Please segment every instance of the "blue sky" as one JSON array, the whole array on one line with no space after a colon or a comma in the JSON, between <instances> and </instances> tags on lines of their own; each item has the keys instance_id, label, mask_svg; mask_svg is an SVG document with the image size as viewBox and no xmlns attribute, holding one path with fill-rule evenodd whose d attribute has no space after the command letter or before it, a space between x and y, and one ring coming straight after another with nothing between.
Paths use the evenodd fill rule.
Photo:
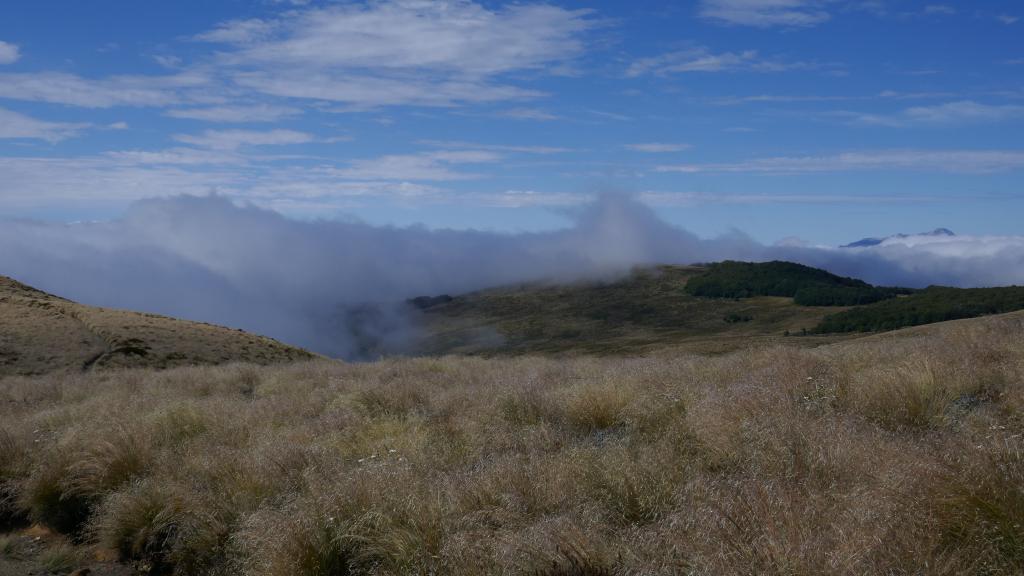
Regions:
<instances>
[{"instance_id":1,"label":"blue sky","mask_svg":"<svg viewBox=\"0 0 1024 576\"><path fill-rule=\"evenodd\" d=\"M1024 6L1014 1L948 1L710 0L672 3L642 2L291 2L94 0L86 2L10 2L0 12L0 218L70 221L117 218L137 199L174 195L216 193L300 218L359 219L372 223L534 232L566 224L564 216L601 191L632 193L668 221L708 238L737 228L766 244L794 236L813 243L836 244L867 236L949 227L961 234L1024 235Z\"/></svg>"}]
</instances>

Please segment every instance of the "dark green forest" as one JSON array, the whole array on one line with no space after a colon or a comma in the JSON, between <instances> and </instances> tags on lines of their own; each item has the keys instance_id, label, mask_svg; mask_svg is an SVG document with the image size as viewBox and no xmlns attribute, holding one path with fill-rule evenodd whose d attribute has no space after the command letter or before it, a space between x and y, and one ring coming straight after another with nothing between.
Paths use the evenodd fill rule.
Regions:
<instances>
[{"instance_id":1,"label":"dark green forest","mask_svg":"<svg viewBox=\"0 0 1024 576\"><path fill-rule=\"evenodd\" d=\"M791 297L796 304L806 306L831 306L852 308L826 317L811 332L824 333L885 331L905 327L1014 311L1024 309L1024 287L973 288L969 289L935 286L920 290L896 287L877 287L858 279L839 276L820 269L785 261L757 263L725 261L708 265L706 272L689 280L685 288L686 292L697 297L739 299L757 296ZM744 319L729 317L726 322L740 322Z\"/></svg>"},{"instance_id":2,"label":"dark green forest","mask_svg":"<svg viewBox=\"0 0 1024 576\"><path fill-rule=\"evenodd\" d=\"M861 280L836 275L823 270L795 263L780 261L757 263L724 261L710 266L705 274L691 279L686 286L686 291L694 296L710 298L745 298L755 296L770 296L793 297L795 304L807 306L854 306L868 304L890 299L902 294L911 294L913 290L905 288L875 287Z\"/></svg>"},{"instance_id":3,"label":"dark green forest","mask_svg":"<svg viewBox=\"0 0 1024 576\"><path fill-rule=\"evenodd\" d=\"M828 316L814 329L815 333L860 332L883 331L905 327L1009 312L1024 309L1024 287L971 288L965 289L933 286L906 296L854 308Z\"/></svg>"}]
</instances>

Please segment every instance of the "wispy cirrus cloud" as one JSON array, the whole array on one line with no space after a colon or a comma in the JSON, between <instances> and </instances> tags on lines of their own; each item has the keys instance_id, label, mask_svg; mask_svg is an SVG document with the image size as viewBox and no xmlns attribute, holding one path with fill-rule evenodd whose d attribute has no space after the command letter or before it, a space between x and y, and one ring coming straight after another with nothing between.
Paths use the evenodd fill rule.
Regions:
<instances>
[{"instance_id":1,"label":"wispy cirrus cloud","mask_svg":"<svg viewBox=\"0 0 1024 576\"><path fill-rule=\"evenodd\" d=\"M507 118L522 120L531 120L544 122L558 120L562 117L544 110L535 108L514 108L512 109L504 110L497 113L497 116Z\"/></svg>"},{"instance_id":2,"label":"wispy cirrus cloud","mask_svg":"<svg viewBox=\"0 0 1024 576\"><path fill-rule=\"evenodd\" d=\"M230 189L238 176L228 171L216 170L193 171L179 165L151 166L136 156L104 156L74 158L30 157L0 157L0 206L7 210L30 209L54 205L69 206L122 204L146 197L160 197L175 194L207 194L212 191Z\"/></svg>"},{"instance_id":3,"label":"wispy cirrus cloud","mask_svg":"<svg viewBox=\"0 0 1024 576\"><path fill-rule=\"evenodd\" d=\"M1013 120L1024 119L1024 105L994 105L965 100L929 106L910 107L896 114L854 114L854 119L857 123L896 127L916 125L939 125L1004 122Z\"/></svg>"},{"instance_id":4,"label":"wispy cirrus cloud","mask_svg":"<svg viewBox=\"0 0 1024 576\"><path fill-rule=\"evenodd\" d=\"M301 69L291 70L240 72L233 75L234 82L241 87L272 96L341 103L349 106L344 110L363 110L388 106L404 106L450 107L460 105L536 99L545 96L543 92L510 85L488 82L473 78L435 79L412 76L403 78L382 77L365 74L350 74L337 72L305 71Z\"/></svg>"},{"instance_id":5,"label":"wispy cirrus cloud","mask_svg":"<svg viewBox=\"0 0 1024 576\"><path fill-rule=\"evenodd\" d=\"M558 73L585 52L584 35L598 25L589 10L572 10L545 4L512 4L492 9L468 0L448 3L423 2L416 0L384 0L288 10L272 18L228 21L193 38L198 42L222 45L223 49L190 66L175 56L159 55L159 62L176 73L161 75L126 75L90 78L71 73L48 71L0 74L0 98L52 103L89 108L109 108L117 106L177 108L167 112L168 116L224 123L273 122L295 113L287 106L228 104L240 91L285 99L324 101L343 104L346 110L405 105L440 107L536 99L546 95L541 91L523 87L505 77L510 73ZM0 42L0 63L11 63L18 58L17 46Z\"/></svg>"},{"instance_id":6,"label":"wispy cirrus cloud","mask_svg":"<svg viewBox=\"0 0 1024 576\"><path fill-rule=\"evenodd\" d=\"M177 118L198 120L216 123L250 123L275 122L301 114L302 110L294 107L262 104L254 105L230 105L192 108L174 109L165 112L166 116Z\"/></svg>"},{"instance_id":7,"label":"wispy cirrus cloud","mask_svg":"<svg viewBox=\"0 0 1024 576\"><path fill-rule=\"evenodd\" d=\"M227 62L260 63L328 69L391 69L401 71L431 69L478 77L518 70L543 67L568 60L580 54L584 46L579 34L593 27L588 10L568 10L547 4L513 4L494 11L471 1L440 3L413 0L387 0L365 4L350 4L287 13L277 20L249 20L226 22L213 31L200 35L200 40L231 44L237 49L224 55Z\"/></svg>"},{"instance_id":8,"label":"wispy cirrus cloud","mask_svg":"<svg viewBox=\"0 0 1024 576\"><path fill-rule=\"evenodd\" d=\"M158 151L133 150L115 151L89 157L0 157L0 216L7 210L29 210L56 205L68 207L106 205L121 206L141 198L158 198L181 194L206 195L213 193L295 214L323 214L323 210L350 207L367 198L381 199L390 202L447 198L448 191L426 182L472 179L476 176L457 171L457 158L443 155L419 160L392 158L364 160L346 168L329 165L300 166L259 164L237 151L177 147Z\"/></svg>"},{"instance_id":9,"label":"wispy cirrus cloud","mask_svg":"<svg viewBox=\"0 0 1024 576\"><path fill-rule=\"evenodd\" d=\"M637 143L623 145L627 149L639 152L652 153L667 153L685 151L693 148L692 144L679 143L647 142L649 143Z\"/></svg>"},{"instance_id":10,"label":"wispy cirrus cloud","mask_svg":"<svg viewBox=\"0 0 1024 576\"><path fill-rule=\"evenodd\" d=\"M419 140L417 143L422 145L441 148L465 150L465 149L534 154L546 155L573 152L572 148L538 145L487 144L482 143L446 140Z\"/></svg>"},{"instance_id":11,"label":"wispy cirrus cloud","mask_svg":"<svg viewBox=\"0 0 1024 576\"><path fill-rule=\"evenodd\" d=\"M638 194L637 198L652 206L690 206L710 204L743 205L787 204L869 204L922 203L942 200L942 198L924 197L917 195L862 195L840 194L792 193L783 194L773 193L758 194L744 193L721 193L680 191L648 191Z\"/></svg>"},{"instance_id":12,"label":"wispy cirrus cloud","mask_svg":"<svg viewBox=\"0 0 1024 576\"><path fill-rule=\"evenodd\" d=\"M481 150L457 150L428 152L416 154L388 155L375 158L351 160L347 167L334 169L329 171L338 178L358 180L409 181L451 181L477 179L480 175L458 171L455 166L466 164L492 163L502 159L501 155L491 151Z\"/></svg>"},{"instance_id":13,"label":"wispy cirrus cloud","mask_svg":"<svg viewBox=\"0 0 1024 576\"><path fill-rule=\"evenodd\" d=\"M201 149L185 147L174 147L161 150L134 150L112 151L105 153L104 156L120 163L138 166L189 166L194 167L224 165L239 165L249 162L245 157L232 151Z\"/></svg>"},{"instance_id":14,"label":"wispy cirrus cloud","mask_svg":"<svg viewBox=\"0 0 1024 576\"><path fill-rule=\"evenodd\" d=\"M666 173L738 173L791 174L866 171L927 171L945 173L969 173L980 174L1024 169L1024 151L1018 150L914 150L898 149L892 150L853 152L822 156L792 156L763 158L730 163L684 164L658 166L655 171Z\"/></svg>"},{"instance_id":15,"label":"wispy cirrus cloud","mask_svg":"<svg viewBox=\"0 0 1024 576\"><path fill-rule=\"evenodd\" d=\"M706 19L725 24L765 28L777 26L792 27L805 27L817 25L830 19L830 15L826 8L830 0L701 0L699 8L699 15Z\"/></svg>"},{"instance_id":16,"label":"wispy cirrus cloud","mask_svg":"<svg viewBox=\"0 0 1024 576\"><path fill-rule=\"evenodd\" d=\"M845 102L883 100L926 100L956 97L957 93L946 91L928 91L906 92L891 90L886 90L873 94L848 95L840 94L761 94L724 96L711 98L710 102L717 105L762 104L791 104L814 103Z\"/></svg>"},{"instance_id":17,"label":"wispy cirrus cloud","mask_svg":"<svg viewBox=\"0 0 1024 576\"><path fill-rule=\"evenodd\" d=\"M340 102L359 107L413 104L435 106L532 98L541 94L504 83L497 78L509 72L554 70L580 56L584 50L583 34L596 26L588 10L571 10L547 4L513 4L494 9L469 1L440 3L411 0L387 0L363 4L349 4L289 11L274 19L229 21L196 37L199 41L225 44L229 48L219 56L219 65L232 71L236 83L260 92L280 96Z\"/></svg>"},{"instance_id":18,"label":"wispy cirrus cloud","mask_svg":"<svg viewBox=\"0 0 1024 576\"><path fill-rule=\"evenodd\" d=\"M3 41L0 41L0 64L10 64L15 62L20 59L20 50L17 45Z\"/></svg>"},{"instance_id":19,"label":"wispy cirrus cloud","mask_svg":"<svg viewBox=\"0 0 1024 576\"><path fill-rule=\"evenodd\" d=\"M315 137L308 133L293 130L279 129L266 131L244 130L207 130L198 135L188 134L179 134L172 136L177 141L199 147L217 150L236 150L242 147L251 146L265 146L306 144L314 141Z\"/></svg>"},{"instance_id":20,"label":"wispy cirrus cloud","mask_svg":"<svg viewBox=\"0 0 1024 576\"><path fill-rule=\"evenodd\" d=\"M661 76L680 73L741 71L764 72L782 72L792 70L812 68L816 65L805 62L793 62L762 57L756 50L747 50L739 52L725 52L715 53L706 47L700 46L635 60L626 71L626 77L635 77L652 74Z\"/></svg>"},{"instance_id":21,"label":"wispy cirrus cloud","mask_svg":"<svg viewBox=\"0 0 1024 576\"><path fill-rule=\"evenodd\" d=\"M23 139L42 140L47 142L54 143L79 135L82 130L90 126L85 123L68 123L43 121L11 110L0 108L0 139Z\"/></svg>"},{"instance_id":22,"label":"wispy cirrus cloud","mask_svg":"<svg viewBox=\"0 0 1024 576\"><path fill-rule=\"evenodd\" d=\"M184 73L166 76L147 76L137 75L117 76L99 79L91 79L68 73L58 72L34 72L30 73L0 73L0 98L51 103L88 108L109 108L117 106L162 107L190 99L185 95L189 90L203 88L209 85L211 80L208 75L200 73Z\"/></svg>"},{"instance_id":23,"label":"wispy cirrus cloud","mask_svg":"<svg viewBox=\"0 0 1024 576\"><path fill-rule=\"evenodd\" d=\"M924 11L925 14L934 15L954 15L958 12L954 7L946 4L934 4L925 6Z\"/></svg>"}]
</instances>

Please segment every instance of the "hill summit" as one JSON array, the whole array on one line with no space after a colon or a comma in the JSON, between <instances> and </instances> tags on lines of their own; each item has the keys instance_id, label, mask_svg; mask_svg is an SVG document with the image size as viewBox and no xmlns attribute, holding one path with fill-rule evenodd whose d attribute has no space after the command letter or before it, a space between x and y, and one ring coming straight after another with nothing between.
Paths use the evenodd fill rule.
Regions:
<instances>
[{"instance_id":1,"label":"hill summit","mask_svg":"<svg viewBox=\"0 0 1024 576\"><path fill-rule=\"evenodd\" d=\"M165 368L184 365L215 364L237 361L267 364L313 358L313 354L268 338L224 327L143 313L87 306L46 293L7 277L0 276L0 368L0 377L13 374L29 375L50 372L75 372L119 367L140 368Z\"/></svg>"}]
</instances>

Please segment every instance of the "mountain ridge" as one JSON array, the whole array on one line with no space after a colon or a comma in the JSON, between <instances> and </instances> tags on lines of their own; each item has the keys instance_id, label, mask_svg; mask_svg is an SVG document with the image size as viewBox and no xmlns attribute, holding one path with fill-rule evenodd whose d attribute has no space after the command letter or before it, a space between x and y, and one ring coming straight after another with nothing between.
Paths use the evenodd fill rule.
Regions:
<instances>
[{"instance_id":1,"label":"mountain ridge","mask_svg":"<svg viewBox=\"0 0 1024 576\"><path fill-rule=\"evenodd\" d=\"M948 237L957 236L954 232L944 227L940 227L930 231L917 234L911 234L899 233L880 238L874 237L868 237L840 246L840 248L855 248L876 246L892 239L902 239L914 236Z\"/></svg>"}]
</instances>

